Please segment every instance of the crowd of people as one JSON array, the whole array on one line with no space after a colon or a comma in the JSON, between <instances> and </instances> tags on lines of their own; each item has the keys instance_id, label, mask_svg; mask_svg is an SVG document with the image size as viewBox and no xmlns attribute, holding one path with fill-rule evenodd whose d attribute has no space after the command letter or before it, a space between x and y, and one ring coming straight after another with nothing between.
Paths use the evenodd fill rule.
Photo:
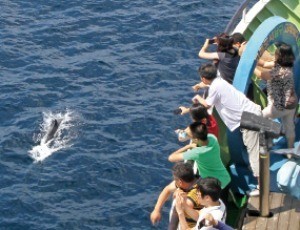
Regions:
<instances>
[{"instance_id":1,"label":"crowd of people","mask_svg":"<svg viewBox=\"0 0 300 230\"><path fill-rule=\"evenodd\" d=\"M190 229L233 229L225 224L227 195L231 180L230 175L222 161L218 139L219 132L217 123L211 112L214 107L221 119L230 131L240 128L241 118L244 111L260 116L271 118L281 118L283 126L286 132L288 147L294 145L295 135L294 119L296 107L289 101L292 94L295 90L292 67L295 58L291 47L286 44L278 45L275 55L274 61L268 61L259 60L254 72L257 77L267 81L268 106L262 110L260 106L249 99L232 85L236 69L240 58L246 46L246 42L242 34L237 33L230 36L224 33L212 39L207 39L199 52L199 58L213 61L201 65L198 70L201 81L193 86L193 90L208 89L206 96L197 95L193 98L191 107L180 106L178 112L182 115L190 113L192 123L184 129L176 130L180 142L188 141L189 143L170 154L168 160L175 163L172 169L173 180L162 191L150 216L152 224L157 224L160 220L162 207L170 196L174 198L175 206L171 213L169 229L177 229L179 225L181 230ZM252 172L259 183L259 132L241 128L242 141L246 147ZM217 48L215 52L209 52L208 48L211 44L215 44ZM259 195L259 186L248 195ZM197 167L197 173L195 174L193 167L194 162ZM266 68L263 72L259 66Z\"/></svg>"}]
</instances>

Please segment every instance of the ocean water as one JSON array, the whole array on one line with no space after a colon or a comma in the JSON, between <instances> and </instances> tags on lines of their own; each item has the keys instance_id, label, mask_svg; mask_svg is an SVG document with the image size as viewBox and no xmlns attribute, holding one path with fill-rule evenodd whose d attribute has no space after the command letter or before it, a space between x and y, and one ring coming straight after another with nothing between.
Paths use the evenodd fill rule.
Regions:
<instances>
[{"instance_id":1,"label":"ocean water","mask_svg":"<svg viewBox=\"0 0 300 230\"><path fill-rule=\"evenodd\" d=\"M149 217L160 191L170 182L172 164L167 161L168 155L182 145L176 139L174 130L189 125L189 117L176 116L172 112L178 105L189 105L194 94L190 87L198 81L197 68L202 61L198 59L197 54L205 39L222 32L238 5L238 0L226 1L208 0L188 1L161 0L141 1L74 0L52 1L1 0L0 35L0 165L0 229L166 229L168 223L169 201L163 210L163 217L158 226L152 226ZM45 132L45 124L58 116L68 118L68 123L59 133L57 145L50 148L50 154L40 162L36 162L28 154L38 144Z\"/></svg>"}]
</instances>

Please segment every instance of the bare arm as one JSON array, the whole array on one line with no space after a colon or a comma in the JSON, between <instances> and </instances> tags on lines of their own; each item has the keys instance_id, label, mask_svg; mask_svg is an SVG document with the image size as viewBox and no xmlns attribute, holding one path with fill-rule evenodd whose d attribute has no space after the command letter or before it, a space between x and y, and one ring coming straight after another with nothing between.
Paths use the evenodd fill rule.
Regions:
<instances>
[{"instance_id":1,"label":"bare arm","mask_svg":"<svg viewBox=\"0 0 300 230\"><path fill-rule=\"evenodd\" d=\"M199 95L196 95L192 100L193 102L197 102L201 104L206 108L209 109L211 106L207 104L205 99Z\"/></svg>"},{"instance_id":2,"label":"bare arm","mask_svg":"<svg viewBox=\"0 0 300 230\"><path fill-rule=\"evenodd\" d=\"M187 151L189 149L196 147L196 144L192 143L193 144L189 144L177 150L169 155L168 160L171 162L175 162L182 161L183 159L183 152Z\"/></svg>"},{"instance_id":3,"label":"bare arm","mask_svg":"<svg viewBox=\"0 0 300 230\"><path fill-rule=\"evenodd\" d=\"M199 217L199 211L194 209L189 205L188 204L186 201L184 204L184 210L193 220L197 221Z\"/></svg>"},{"instance_id":4,"label":"bare arm","mask_svg":"<svg viewBox=\"0 0 300 230\"><path fill-rule=\"evenodd\" d=\"M166 186L160 194L157 201L155 206L151 214L150 215L150 219L153 225L159 222L161 218L161 210L166 201L168 200L171 195L176 189L175 182L173 181L168 185Z\"/></svg>"},{"instance_id":5,"label":"bare arm","mask_svg":"<svg viewBox=\"0 0 300 230\"><path fill-rule=\"evenodd\" d=\"M256 67L254 71L254 74L259 78L265 80L269 80L271 79L271 75L270 71L262 71Z\"/></svg>"},{"instance_id":6,"label":"bare arm","mask_svg":"<svg viewBox=\"0 0 300 230\"><path fill-rule=\"evenodd\" d=\"M181 111L181 115L182 115L186 114L190 112L190 108L182 106L178 107L180 108L182 112Z\"/></svg>"},{"instance_id":7,"label":"bare arm","mask_svg":"<svg viewBox=\"0 0 300 230\"><path fill-rule=\"evenodd\" d=\"M180 229L184 230L188 230L192 228L189 228L185 218L185 215L183 211L178 212L177 210L178 215L179 219Z\"/></svg>"},{"instance_id":8,"label":"bare arm","mask_svg":"<svg viewBox=\"0 0 300 230\"><path fill-rule=\"evenodd\" d=\"M273 61L265 61L261 59L259 59L257 63L257 65L264 68L271 69L275 66L275 62Z\"/></svg>"},{"instance_id":9,"label":"bare arm","mask_svg":"<svg viewBox=\"0 0 300 230\"><path fill-rule=\"evenodd\" d=\"M195 92L203 88L205 88L209 87L209 86L202 82L201 82L197 84L196 83L193 87L192 85L192 88Z\"/></svg>"},{"instance_id":10,"label":"bare arm","mask_svg":"<svg viewBox=\"0 0 300 230\"><path fill-rule=\"evenodd\" d=\"M207 51L209 44L209 39L206 39L206 40L204 44L200 50L198 55L199 57L200 58L212 60L217 59L219 59L217 52L207 52Z\"/></svg>"}]
</instances>

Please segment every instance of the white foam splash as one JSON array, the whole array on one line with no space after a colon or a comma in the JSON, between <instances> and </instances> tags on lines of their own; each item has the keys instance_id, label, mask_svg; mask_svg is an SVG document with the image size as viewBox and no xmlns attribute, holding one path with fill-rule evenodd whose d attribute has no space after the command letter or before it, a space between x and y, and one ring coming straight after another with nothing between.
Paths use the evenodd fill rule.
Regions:
<instances>
[{"instance_id":1,"label":"white foam splash","mask_svg":"<svg viewBox=\"0 0 300 230\"><path fill-rule=\"evenodd\" d=\"M43 121L40 127L40 133L34 136L35 142L40 143L40 144L35 146L28 152L30 157L36 162L41 162L55 152L61 149L71 146L71 141L73 137L70 131L73 126L72 122L73 118L73 113L70 111L66 111L65 113L61 113L43 112ZM53 119L61 120L59 127L53 139L44 144L45 140L47 131L51 128Z\"/></svg>"}]
</instances>

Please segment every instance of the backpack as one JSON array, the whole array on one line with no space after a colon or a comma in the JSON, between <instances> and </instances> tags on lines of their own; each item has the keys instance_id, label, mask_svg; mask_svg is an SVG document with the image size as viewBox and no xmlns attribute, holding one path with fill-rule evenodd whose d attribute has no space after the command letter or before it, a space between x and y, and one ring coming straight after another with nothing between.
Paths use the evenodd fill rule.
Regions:
<instances>
[{"instance_id":1,"label":"backpack","mask_svg":"<svg viewBox=\"0 0 300 230\"><path fill-rule=\"evenodd\" d=\"M277 174L277 184L280 190L285 193L289 194L294 197L300 200L300 159L292 159L283 164L281 168L279 170Z\"/></svg>"}]
</instances>

